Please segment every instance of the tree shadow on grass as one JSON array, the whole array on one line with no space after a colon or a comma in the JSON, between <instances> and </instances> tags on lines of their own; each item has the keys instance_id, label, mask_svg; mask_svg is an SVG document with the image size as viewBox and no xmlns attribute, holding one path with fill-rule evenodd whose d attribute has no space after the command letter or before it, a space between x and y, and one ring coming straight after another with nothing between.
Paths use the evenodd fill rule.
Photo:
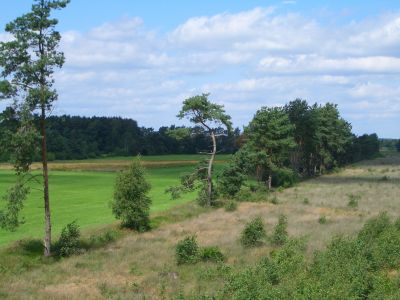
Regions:
<instances>
[{"instance_id":1,"label":"tree shadow on grass","mask_svg":"<svg viewBox=\"0 0 400 300\"><path fill-rule=\"evenodd\" d=\"M44 247L42 241L38 239L25 239L17 242L11 247L10 247L9 251L10 253L33 257L42 256L43 254Z\"/></svg>"}]
</instances>

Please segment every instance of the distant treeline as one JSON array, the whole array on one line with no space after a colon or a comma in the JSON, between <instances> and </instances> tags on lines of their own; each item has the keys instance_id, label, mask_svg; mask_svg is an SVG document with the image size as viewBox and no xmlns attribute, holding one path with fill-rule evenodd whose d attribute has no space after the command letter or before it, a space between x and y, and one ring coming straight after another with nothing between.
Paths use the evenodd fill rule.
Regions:
<instances>
[{"instance_id":1,"label":"distant treeline","mask_svg":"<svg viewBox=\"0 0 400 300\"><path fill-rule=\"evenodd\" d=\"M85 117L64 115L62 116L52 116L47 119L47 125L48 141L47 145L49 158L51 160L79 159L94 158L102 156L127 156L140 154L145 155L184 154L192 154L207 151L209 150L209 136L200 128L195 128L196 134L179 140L168 135L168 131L177 127L173 126L167 127L162 127L157 130L151 128L139 127L135 120L116 117ZM232 135L219 137L219 141L221 152L226 153L234 153L237 149L235 142L241 132L237 128ZM12 118L8 118L7 121L0 122L0 132L4 132L7 129L13 130L14 126L16 130L17 122L12 122ZM4 152L0 157L4 161L9 159Z\"/></svg>"},{"instance_id":2,"label":"distant treeline","mask_svg":"<svg viewBox=\"0 0 400 300\"><path fill-rule=\"evenodd\" d=\"M50 160L80 159L93 158L104 156L156 155L173 154L192 154L209 151L210 143L210 136L201 128L197 126L191 136L178 139L168 134L168 131L179 128L173 125L168 127L161 127L157 130L151 128L139 127L135 120L117 117L85 117L64 115L62 116L52 116L47 119L48 142L47 146ZM305 102L293 101L285 108L285 112L288 116L293 127L291 134L298 147L283 150L283 152L290 150L291 160L298 168L309 169L315 160L319 160L329 168L330 165L340 165L374 157L379 151L379 141L376 134L357 136L351 133L351 125L339 117L336 106L329 106L324 107L310 106ZM234 153L245 143L246 137L237 127L232 134L218 137L218 148L221 153ZM0 115L0 140L7 140L6 132L17 130L19 122L12 117L12 111L7 110ZM0 161L9 161L9 151L0 151ZM279 134L279 129L275 128L275 134Z\"/></svg>"}]
</instances>

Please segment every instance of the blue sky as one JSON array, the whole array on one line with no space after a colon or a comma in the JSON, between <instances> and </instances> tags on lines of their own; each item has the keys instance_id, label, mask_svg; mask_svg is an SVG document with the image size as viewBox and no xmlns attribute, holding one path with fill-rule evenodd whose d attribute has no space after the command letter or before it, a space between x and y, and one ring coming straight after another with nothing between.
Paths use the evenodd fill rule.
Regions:
<instances>
[{"instance_id":1,"label":"blue sky","mask_svg":"<svg viewBox=\"0 0 400 300\"><path fill-rule=\"evenodd\" d=\"M61 47L66 57L66 65L55 76L59 97L53 113L58 114L122 116L137 119L140 125L157 128L162 125L183 124L175 117L184 98L203 92L211 92L211 100L224 104L236 127L246 125L260 106L282 105L296 98L305 98L311 103L333 102L338 104L343 117L352 123L356 134L377 132L380 137L400 138L400 1L258 1L254 0L184 1L142 1L110 0L84 1L72 0L68 7L55 15L60 21L58 28L63 36ZM25 0L2 0L1 29L9 21L29 10L32 2ZM0 40L11 38L0 29Z\"/></svg>"}]
</instances>

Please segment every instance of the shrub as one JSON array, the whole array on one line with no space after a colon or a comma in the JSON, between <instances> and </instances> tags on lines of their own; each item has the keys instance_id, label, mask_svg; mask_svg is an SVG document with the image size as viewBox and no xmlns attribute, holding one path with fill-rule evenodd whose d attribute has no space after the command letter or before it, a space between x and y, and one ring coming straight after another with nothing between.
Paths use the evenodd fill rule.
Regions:
<instances>
[{"instance_id":1,"label":"shrub","mask_svg":"<svg viewBox=\"0 0 400 300\"><path fill-rule=\"evenodd\" d=\"M245 179L245 176L243 175L241 170L237 165L231 164L223 170L221 174L218 179L218 189L220 193L224 196L231 197L235 196L240 190L243 183Z\"/></svg>"},{"instance_id":2,"label":"shrub","mask_svg":"<svg viewBox=\"0 0 400 300\"><path fill-rule=\"evenodd\" d=\"M145 178L144 170L137 159L130 165L129 169L117 175L114 193L114 200L112 203L112 210L117 219L122 219L122 226L142 232L148 230L150 227L149 212L151 201L147 195L151 187Z\"/></svg>"},{"instance_id":3,"label":"shrub","mask_svg":"<svg viewBox=\"0 0 400 300\"><path fill-rule=\"evenodd\" d=\"M183 239L184 240L179 241L176 247L176 257L177 263L178 265L183 264L191 264L196 263L199 259L199 247L197 243L196 236L192 235L194 236L188 236Z\"/></svg>"},{"instance_id":4,"label":"shrub","mask_svg":"<svg viewBox=\"0 0 400 300\"><path fill-rule=\"evenodd\" d=\"M276 205L277 204L279 203L278 198L274 195L271 200L271 203Z\"/></svg>"},{"instance_id":5,"label":"shrub","mask_svg":"<svg viewBox=\"0 0 400 300\"><path fill-rule=\"evenodd\" d=\"M284 245L288 238L287 226L288 226L287 218L285 215L281 214L279 217L277 225L275 227L274 232L272 238L272 243L275 245L279 246Z\"/></svg>"},{"instance_id":6,"label":"shrub","mask_svg":"<svg viewBox=\"0 0 400 300\"><path fill-rule=\"evenodd\" d=\"M308 205L310 202L308 198L306 196L303 200L303 204Z\"/></svg>"},{"instance_id":7,"label":"shrub","mask_svg":"<svg viewBox=\"0 0 400 300\"><path fill-rule=\"evenodd\" d=\"M73 222L68 224L63 228L59 239L56 244L56 253L61 257L67 257L79 253L81 249L79 240L80 236L80 229L76 221Z\"/></svg>"},{"instance_id":8,"label":"shrub","mask_svg":"<svg viewBox=\"0 0 400 300\"><path fill-rule=\"evenodd\" d=\"M226 259L225 258L223 254L219 248L215 246L210 246L212 247L205 247L200 249L200 259L203 261L222 262Z\"/></svg>"},{"instance_id":9,"label":"shrub","mask_svg":"<svg viewBox=\"0 0 400 300\"><path fill-rule=\"evenodd\" d=\"M236 200L241 202L250 201L252 197L252 193L250 191L247 187L242 187L239 192L235 195L235 198Z\"/></svg>"},{"instance_id":10,"label":"shrub","mask_svg":"<svg viewBox=\"0 0 400 300\"><path fill-rule=\"evenodd\" d=\"M288 168L280 168L275 170L274 171L272 177L272 185L278 187L282 186L283 187L290 187L294 185L298 180L296 173L292 170Z\"/></svg>"},{"instance_id":11,"label":"shrub","mask_svg":"<svg viewBox=\"0 0 400 300\"><path fill-rule=\"evenodd\" d=\"M320 216L318 220L318 223L321 224L326 224L327 223L327 219L326 216Z\"/></svg>"},{"instance_id":12,"label":"shrub","mask_svg":"<svg viewBox=\"0 0 400 300\"><path fill-rule=\"evenodd\" d=\"M225 210L228 211L234 211L236 210L238 205L237 201L233 200L230 200L225 203Z\"/></svg>"},{"instance_id":13,"label":"shrub","mask_svg":"<svg viewBox=\"0 0 400 300\"><path fill-rule=\"evenodd\" d=\"M266 235L266 234L262 220L260 217L257 217L247 223L241 235L241 242L243 246L248 247L252 247L257 246L261 244Z\"/></svg>"},{"instance_id":14,"label":"shrub","mask_svg":"<svg viewBox=\"0 0 400 300\"><path fill-rule=\"evenodd\" d=\"M349 201L348 202L348 207L354 208L358 207L358 202L361 198L361 195L351 194L349 194L348 197Z\"/></svg>"}]
</instances>

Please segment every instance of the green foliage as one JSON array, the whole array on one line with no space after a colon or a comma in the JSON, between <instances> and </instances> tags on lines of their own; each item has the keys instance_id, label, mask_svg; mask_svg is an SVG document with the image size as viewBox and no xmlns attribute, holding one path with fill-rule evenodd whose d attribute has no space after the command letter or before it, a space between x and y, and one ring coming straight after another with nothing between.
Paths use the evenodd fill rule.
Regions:
<instances>
[{"instance_id":1,"label":"green foliage","mask_svg":"<svg viewBox=\"0 0 400 300\"><path fill-rule=\"evenodd\" d=\"M320 216L318 220L318 223L322 225L327 223L327 219L326 216Z\"/></svg>"},{"instance_id":2,"label":"green foliage","mask_svg":"<svg viewBox=\"0 0 400 300\"><path fill-rule=\"evenodd\" d=\"M285 188L294 186L297 181L298 181L298 177L296 173L292 170L288 168L276 168L278 169L274 169L272 176L272 185L278 187L285 187Z\"/></svg>"},{"instance_id":3,"label":"green foliage","mask_svg":"<svg viewBox=\"0 0 400 300\"><path fill-rule=\"evenodd\" d=\"M67 257L72 255L77 254L81 251L80 243L79 239L81 235L80 233L80 229L75 220L74 222L67 224L62 230L60 237L55 246L57 254L61 257Z\"/></svg>"},{"instance_id":4,"label":"green foliage","mask_svg":"<svg viewBox=\"0 0 400 300\"><path fill-rule=\"evenodd\" d=\"M261 218L262 217L257 217L246 223L244 230L242 231L240 240L242 245L246 247L252 247L259 246L263 241L266 236L266 234L263 222Z\"/></svg>"},{"instance_id":5,"label":"green foliage","mask_svg":"<svg viewBox=\"0 0 400 300\"><path fill-rule=\"evenodd\" d=\"M225 211L231 212L237 210L238 205L237 201L233 200L228 200L227 202L226 200L224 207L225 207Z\"/></svg>"},{"instance_id":6,"label":"green foliage","mask_svg":"<svg viewBox=\"0 0 400 300\"><path fill-rule=\"evenodd\" d=\"M255 265L228 276L222 291L223 299L362 299L398 299L400 295L400 278L396 270L400 267L400 231L395 224L391 223L386 214L382 214L377 217L368 221L355 238L336 237L329 244L325 250L316 252L311 262L305 260L305 241L288 239L285 244Z\"/></svg>"},{"instance_id":7,"label":"green foliage","mask_svg":"<svg viewBox=\"0 0 400 300\"><path fill-rule=\"evenodd\" d=\"M198 262L200 255L200 249L197 242L196 237L197 236L188 236L183 239L177 243L175 251L176 259L178 265L183 264L192 264Z\"/></svg>"},{"instance_id":8,"label":"green foliage","mask_svg":"<svg viewBox=\"0 0 400 300\"><path fill-rule=\"evenodd\" d=\"M184 100L182 108L178 115L177 115L180 119L187 118L193 123L203 125L207 123L213 123L219 125L225 125L230 132L232 125L230 120L231 118L225 112L222 105L218 105L211 102L208 99L209 94L201 94Z\"/></svg>"},{"instance_id":9,"label":"green foliage","mask_svg":"<svg viewBox=\"0 0 400 300\"><path fill-rule=\"evenodd\" d=\"M349 199L347 206L351 208L357 208L359 203L360 198L361 200L361 195L357 194L349 194L348 197L348 201Z\"/></svg>"},{"instance_id":10,"label":"green foliage","mask_svg":"<svg viewBox=\"0 0 400 300\"><path fill-rule=\"evenodd\" d=\"M122 226L136 230L141 232L150 229L149 210L150 210L151 200L147 195L151 188L145 177L144 170L139 161L137 160L130 165L129 169L118 174L115 185L114 194L114 200L112 203L112 210L117 219L122 219Z\"/></svg>"},{"instance_id":11,"label":"green foliage","mask_svg":"<svg viewBox=\"0 0 400 300\"><path fill-rule=\"evenodd\" d=\"M288 224L287 218L285 215L281 214L279 217L278 222L274 229L274 232L271 238L273 244L279 246L284 245L288 238L288 236L287 228Z\"/></svg>"},{"instance_id":12,"label":"green foliage","mask_svg":"<svg viewBox=\"0 0 400 300\"><path fill-rule=\"evenodd\" d=\"M253 119L245 129L245 134L247 135L250 148L256 153L264 154L266 157L266 161L258 159L257 166L270 174L273 168L283 166L288 159L290 151L296 146L293 137L293 131L294 127L291 123L284 109L279 107L271 108L264 107L257 111Z\"/></svg>"},{"instance_id":13,"label":"green foliage","mask_svg":"<svg viewBox=\"0 0 400 300\"><path fill-rule=\"evenodd\" d=\"M200 255L199 255L201 260L204 261L219 262L223 262L225 259L225 257L219 248L215 246L210 246L212 247L202 247L200 250Z\"/></svg>"},{"instance_id":14,"label":"green foliage","mask_svg":"<svg viewBox=\"0 0 400 300\"><path fill-rule=\"evenodd\" d=\"M222 173L218 176L218 190L221 195L228 197L234 197L240 190L245 180L245 176L242 174L242 170L235 164L231 164L223 169Z\"/></svg>"},{"instance_id":15,"label":"green foliage","mask_svg":"<svg viewBox=\"0 0 400 300\"><path fill-rule=\"evenodd\" d=\"M23 209L25 201L29 192L29 187L25 186L23 179L20 175L15 184L7 190L6 194L3 196L2 200L6 201L6 206L4 210L0 210L0 227L7 230L11 231L15 231L19 225L24 223L24 220L20 218L19 213Z\"/></svg>"},{"instance_id":16,"label":"green foliage","mask_svg":"<svg viewBox=\"0 0 400 300\"><path fill-rule=\"evenodd\" d=\"M230 275L227 280L222 294L224 299L296 299L295 294L295 283L300 276L299 271L305 268L304 249L304 243L299 240L290 240L283 247L272 253L270 258L266 257L253 267L249 267L237 273Z\"/></svg>"}]
</instances>

